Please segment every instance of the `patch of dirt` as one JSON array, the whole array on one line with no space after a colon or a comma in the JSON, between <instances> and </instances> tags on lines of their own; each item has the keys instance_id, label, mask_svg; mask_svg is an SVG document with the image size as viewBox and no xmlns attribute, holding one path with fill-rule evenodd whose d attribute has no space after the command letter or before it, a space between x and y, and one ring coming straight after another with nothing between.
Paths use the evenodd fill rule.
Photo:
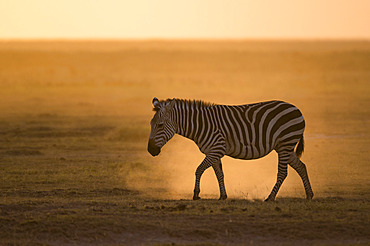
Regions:
<instances>
[{"instance_id":1,"label":"patch of dirt","mask_svg":"<svg viewBox=\"0 0 370 246\"><path fill-rule=\"evenodd\" d=\"M136 191L125 189L119 188L106 189L93 189L89 190L71 189L62 189L44 190L46 191L38 190L31 190L27 189L17 190L11 190L2 192L1 197L26 197L30 198L30 197L34 198L47 197L61 197L65 198L70 197L70 198L75 197L95 197L100 196L98 197L106 196L104 197L115 196L129 196L136 195L140 194Z\"/></svg>"},{"instance_id":2,"label":"patch of dirt","mask_svg":"<svg viewBox=\"0 0 370 246\"><path fill-rule=\"evenodd\" d=\"M42 155L44 154L40 151L36 149L35 149L23 148L25 149L19 149L9 150L2 152L6 155L11 156L35 156Z\"/></svg>"}]
</instances>

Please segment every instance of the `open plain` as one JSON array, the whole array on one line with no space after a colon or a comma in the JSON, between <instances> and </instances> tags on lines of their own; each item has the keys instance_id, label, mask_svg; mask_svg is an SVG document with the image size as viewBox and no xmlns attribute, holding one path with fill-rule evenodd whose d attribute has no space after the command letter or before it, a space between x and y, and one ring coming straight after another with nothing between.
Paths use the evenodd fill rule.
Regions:
<instances>
[{"instance_id":1,"label":"open plain","mask_svg":"<svg viewBox=\"0 0 370 246\"><path fill-rule=\"evenodd\" d=\"M370 42L360 41L66 41L1 41L0 49L0 245L145 245L149 244L248 245L370 245ZM195 169L204 157L194 143L176 135L155 159L146 150L150 127L149 122L153 115L151 101L153 97L199 99L220 104L243 104L274 99L288 101L301 109L306 120L305 149L302 159L306 164L315 196L311 202L306 202L301 180L291 167L275 202L263 203L275 183L277 170L277 155L273 153L259 160L244 161L224 157L225 184L229 197L226 201L218 201L218 184L212 169L207 170L201 179L201 201L191 201Z\"/></svg>"}]
</instances>

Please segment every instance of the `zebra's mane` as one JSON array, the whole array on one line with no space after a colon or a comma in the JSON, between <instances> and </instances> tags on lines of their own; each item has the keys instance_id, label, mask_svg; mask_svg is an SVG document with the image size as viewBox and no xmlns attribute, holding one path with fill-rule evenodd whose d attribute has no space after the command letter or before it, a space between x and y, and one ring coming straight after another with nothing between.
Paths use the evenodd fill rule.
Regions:
<instances>
[{"instance_id":1,"label":"zebra's mane","mask_svg":"<svg viewBox=\"0 0 370 246\"><path fill-rule=\"evenodd\" d=\"M180 99L174 98L176 99L168 99L165 101L170 101L175 100L177 102L183 102L191 106L198 107L196 108L203 107L211 107L217 105L214 103L207 102L200 100L196 100L184 99Z\"/></svg>"},{"instance_id":2,"label":"zebra's mane","mask_svg":"<svg viewBox=\"0 0 370 246\"><path fill-rule=\"evenodd\" d=\"M214 103L207 102L200 100L196 100L184 99L172 98L174 99L160 100L159 99L160 104L170 102L174 100L177 102L179 102L184 103L197 108L204 107L211 107L217 105ZM156 112L160 110L160 108L158 107L154 107L153 110L154 111Z\"/></svg>"}]
</instances>

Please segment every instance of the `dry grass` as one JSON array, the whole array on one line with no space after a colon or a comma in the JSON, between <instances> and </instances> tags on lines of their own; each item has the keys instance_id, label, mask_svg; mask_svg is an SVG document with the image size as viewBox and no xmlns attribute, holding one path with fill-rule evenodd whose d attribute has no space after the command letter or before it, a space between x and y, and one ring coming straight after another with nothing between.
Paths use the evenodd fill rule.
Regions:
<instances>
[{"instance_id":1,"label":"dry grass","mask_svg":"<svg viewBox=\"0 0 370 246\"><path fill-rule=\"evenodd\" d=\"M0 46L0 237L3 244L98 245L145 244L200 244L221 245L225 244L264 245L365 245L370 243L369 227L370 195L369 191L370 87L370 44L366 42L167 42L13 43L2 42ZM305 202L303 188L298 176L290 168L288 177L280 191L277 202L262 203L276 180L276 156L272 154L262 160L240 161L227 158L223 159L226 186L230 199L219 203L217 182L212 171L207 171L202 180L202 201L191 201L195 169L203 157L194 144L179 137L170 141L158 158L153 158L145 151L152 114L150 102L153 96L160 98L195 98L218 103L238 104L273 99L287 100L301 108L307 121L306 148L303 159L307 166L316 197L312 202Z\"/></svg>"}]
</instances>

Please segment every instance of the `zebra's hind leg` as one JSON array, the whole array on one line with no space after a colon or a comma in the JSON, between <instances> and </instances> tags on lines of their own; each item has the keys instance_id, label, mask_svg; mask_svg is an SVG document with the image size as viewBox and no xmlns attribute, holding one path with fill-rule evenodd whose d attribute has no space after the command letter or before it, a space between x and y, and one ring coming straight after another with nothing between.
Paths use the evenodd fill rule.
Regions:
<instances>
[{"instance_id":1,"label":"zebra's hind leg","mask_svg":"<svg viewBox=\"0 0 370 246\"><path fill-rule=\"evenodd\" d=\"M277 180L270 194L266 200L264 201L274 201L277 194L281 186L287 175L287 169L288 161L290 157L290 153L288 152L280 152L279 154L278 152L278 157L279 161L278 166Z\"/></svg>"},{"instance_id":2,"label":"zebra's hind leg","mask_svg":"<svg viewBox=\"0 0 370 246\"><path fill-rule=\"evenodd\" d=\"M213 168L217 178L219 184L220 192L220 196L219 200L223 200L227 199L227 196L224 183L224 175L223 173L221 160L217 163L212 165Z\"/></svg>"},{"instance_id":3,"label":"zebra's hind leg","mask_svg":"<svg viewBox=\"0 0 370 246\"><path fill-rule=\"evenodd\" d=\"M195 174L196 178L195 181L195 186L194 191L193 200L198 200L200 199L199 195L200 191L200 181L201 177L205 170L211 166L212 166L213 163L217 163L219 160L220 159L215 159L208 156L206 156L206 157L198 167L196 170Z\"/></svg>"},{"instance_id":4,"label":"zebra's hind leg","mask_svg":"<svg viewBox=\"0 0 370 246\"><path fill-rule=\"evenodd\" d=\"M309 200L311 200L314 194L313 193L308 176L306 167L304 163L294 154L293 156L292 154L292 159L289 164L299 175L301 178L303 182L306 194L306 198Z\"/></svg>"}]
</instances>

